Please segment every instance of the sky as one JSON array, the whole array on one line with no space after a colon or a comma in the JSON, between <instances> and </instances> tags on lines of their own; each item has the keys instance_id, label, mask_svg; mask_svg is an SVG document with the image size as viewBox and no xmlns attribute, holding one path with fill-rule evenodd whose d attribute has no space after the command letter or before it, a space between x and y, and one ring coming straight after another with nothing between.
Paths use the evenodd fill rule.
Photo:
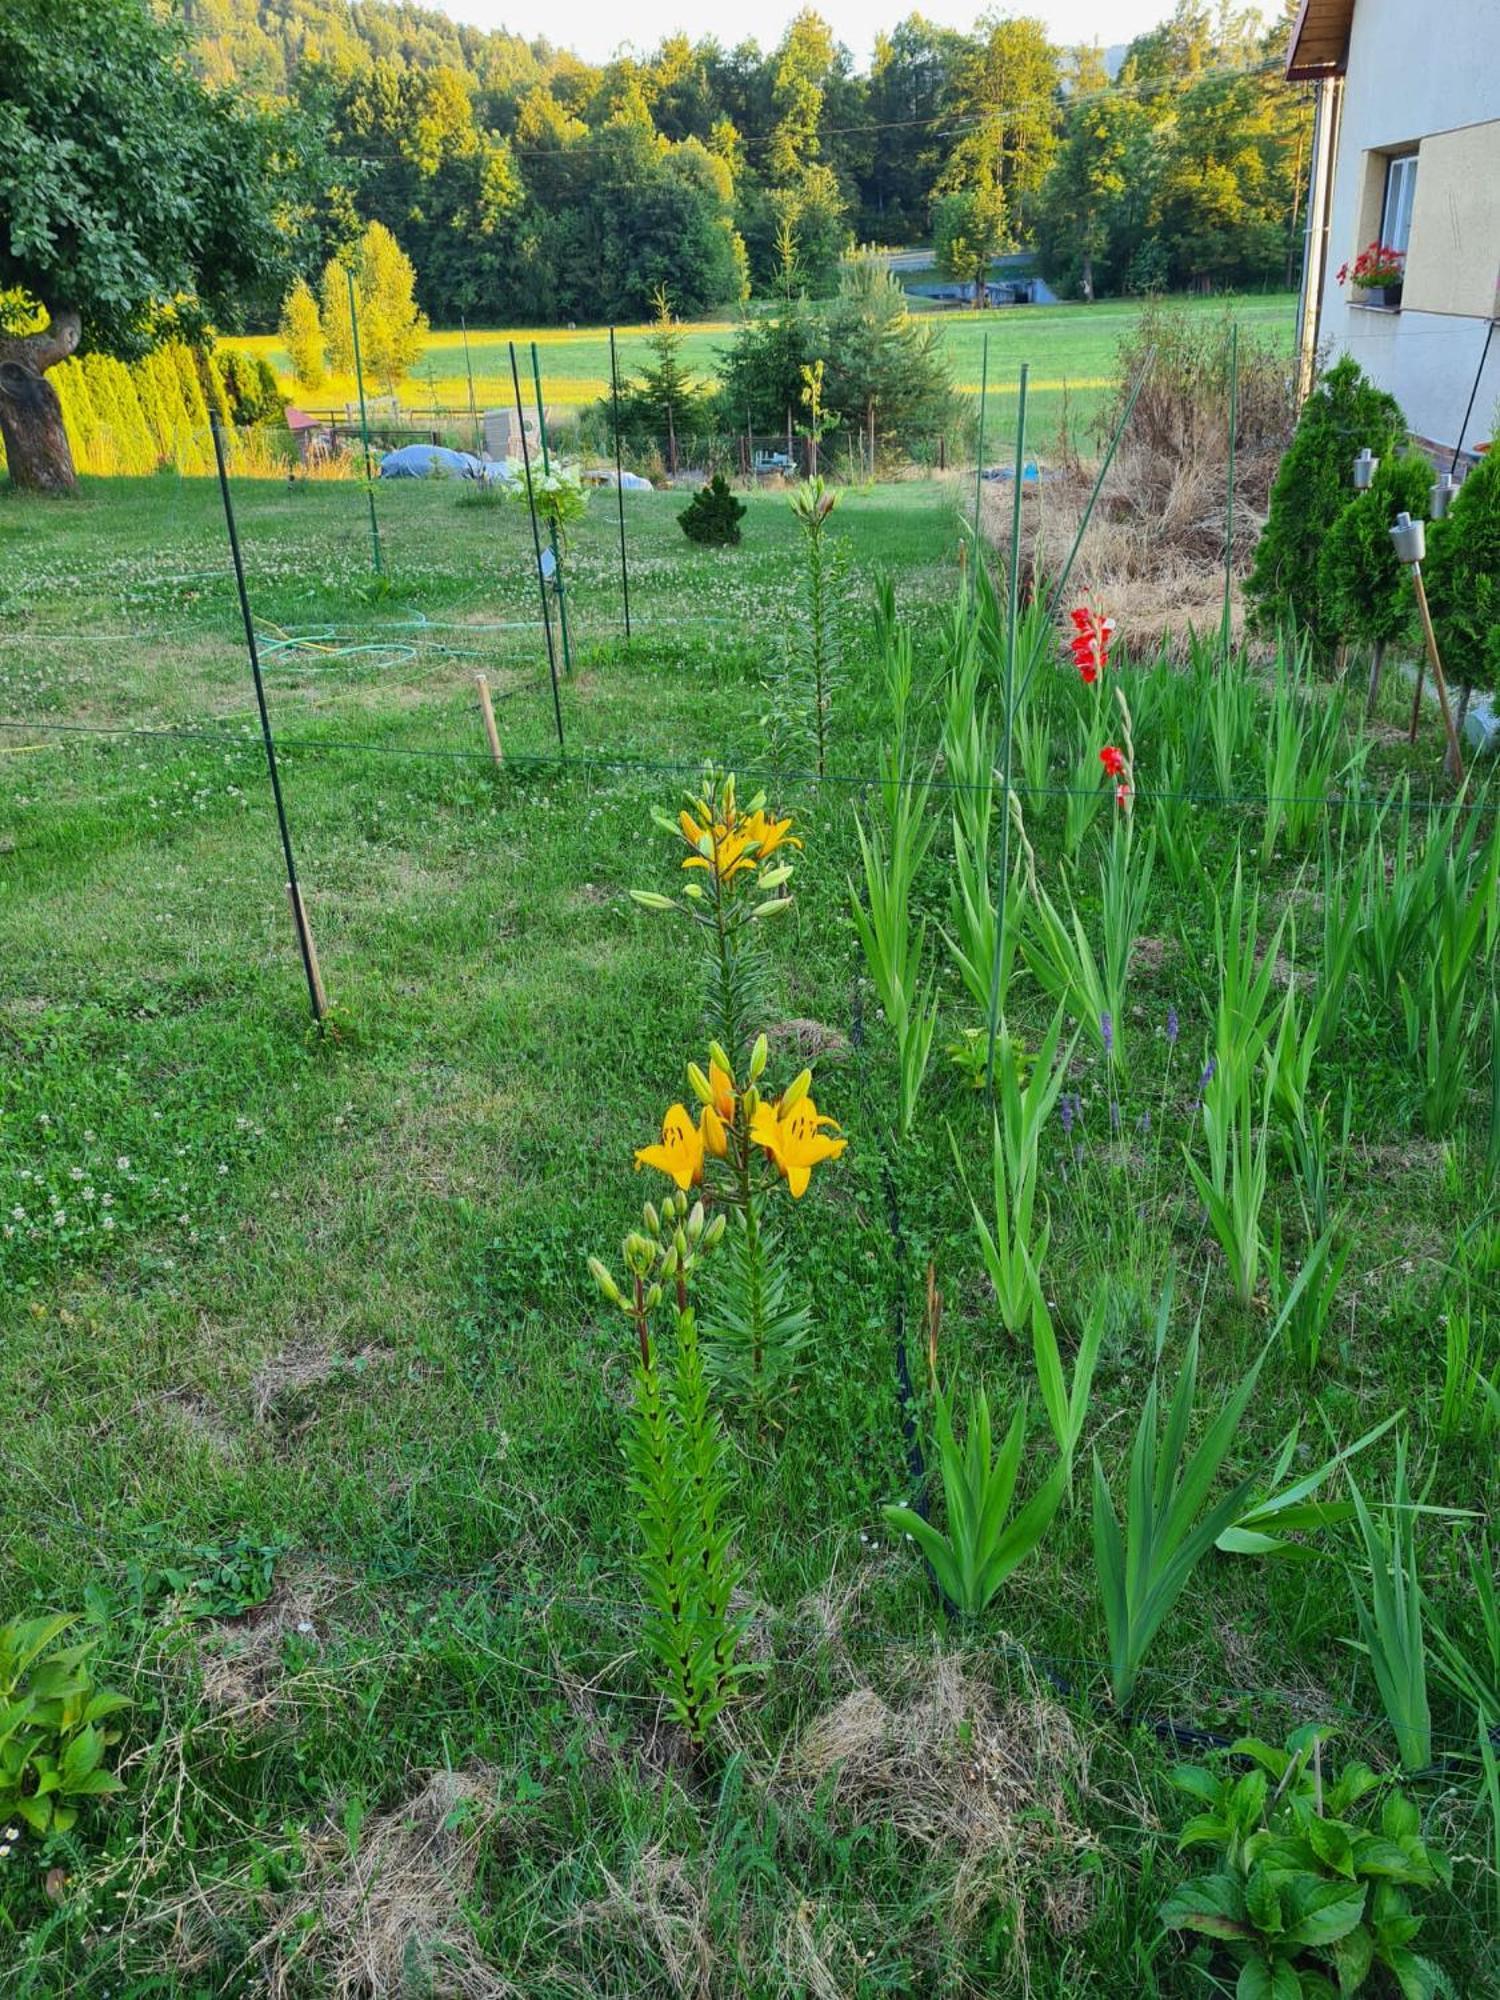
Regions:
<instances>
[{"instance_id":1,"label":"sky","mask_svg":"<svg viewBox=\"0 0 1500 2000\"><path fill-rule=\"evenodd\" d=\"M606 60L626 43L638 54L649 53L665 35L682 28L694 39L712 35L728 47L752 37L769 49L806 0L742 0L727 7L712 0L632 0L624 7L616 0L435 0L440 9L455 18L489 28L506 28L530 40L540 35L594 63ZM1172 13L1172 0L1015 0L993 11L1039 16L1059 45L1096 42L1105 47L1127 41ZM876 33L915 11L937 24L968 29L986 9L985 0L810 0L862 66L868 61Z\"/></svg>"}]
</instances>

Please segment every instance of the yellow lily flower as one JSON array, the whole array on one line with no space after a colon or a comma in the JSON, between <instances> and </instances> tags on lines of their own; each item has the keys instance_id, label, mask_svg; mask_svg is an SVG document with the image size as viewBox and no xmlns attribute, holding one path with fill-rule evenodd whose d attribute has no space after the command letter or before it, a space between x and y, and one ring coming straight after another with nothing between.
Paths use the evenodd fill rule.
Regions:
<instances>
[{"instance_id":1,"label":"yellow lily flower","mask_svg":"<svg viewBox=\"0 0 1500 2000\"><path fill-rule=\"evenodd\" d=\"M669 1175L683 1192L703 1181L704 1135L693 1123L685 1107L679 1103L671 1106L663 1118L661 1142L636 1150L634 1157L636 1167L651 1166Z\"/></svg>"},{"instance_id":2,"label":"yellow lily flower","mask_svg":"<svg viewBox=\"0 0 1500 2000\"><path fill-rule=\"evenodd\" d=\"M794 822L791 816L779 821L769 817L764 810L758 810L746 818L745 826L756 843L758 863L763 863L783 844L800 849L803 845L802 839L791 834L790 830Z\"/></svg>"},{"instance_id":3,"label":"yellow lily flower","mask_svg":"<svg viewBox=\"0 0 1500 2000\"><path fill-rule=\"evenodd\" d=\"M752 1121L750 1138L764 1149L786 1177L791 1195L797 1199L807 1190L813 1165L839 1157L847 1145L846 1139L824 1137L823 1127L840 1130L834 1120L819 1115L813 1098L804 1094L791 1105L762 1103L758 1106Z\"/></svg>"},{"instance_id":4,"label":"yellow lily flower","mask_svg":"<svg viewBox=\"0 0 1500 2000\"><path fill-rule=\"evenodd\" d=\"M756 868L756 862L753 838L744 829L730 830L720 823L701 833L694 853L686 858L682 864L685 869L699 868L715 873L720 882L727 882L743 870Z\"/></svg>"}]
</instances>

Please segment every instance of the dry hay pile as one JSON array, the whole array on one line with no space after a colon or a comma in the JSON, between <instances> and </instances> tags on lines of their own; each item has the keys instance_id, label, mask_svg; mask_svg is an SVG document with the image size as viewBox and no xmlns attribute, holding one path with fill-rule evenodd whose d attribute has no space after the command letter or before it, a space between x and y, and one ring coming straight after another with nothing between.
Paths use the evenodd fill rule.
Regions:
<instances>
[{"instance_id":1,"label":"dry hay pile","mask_svg":"<svg viewBox=\"0 0 1500 2000\"><path fill-rule=\"evenodd\" d=\"M1122 385L1133 381L1153 348L1154 358L1104 485L1070 577L1069 602L1087 596L1118 621L1121 643L1138 656L1161 650L1181 652L1189 630L1218 633L1222 623L1229 466L1228 319L1205 324L1166 309L1147 310L1118 358ZM1237 367L1233 572L1237 585L1247 575L1267 513L1271 483L1295 425L1292 385L1285 356L1241 331ZM1025 487L1022 522L1023 575L1042 580L1061 573L1086 509L1097 471L1124 405L1125 388L1098 421L1097 456L1086 462L1064 429L1043 481ZM987 485L984 524L990 542L1008 548L1012 502L1007 484ZM1238 589L1231 608L1235 637L1244 630Z\"/></svg>"},{"instance_id":2,"label":"dry hay pile","mask_svg":"<svg viewBox=\"0 0 1500 2000\"><path fill-rule=\"evenodd\" d=\"M420 1993L448 2000L508 2000L517 1990L483 1960L462 1908L472 1886L478 1847L498 1811L495 1774L469 1768L434 1773L413 1799L365 1823L354 1849L328 1855L313 1888L282 1911L275 1925L255 1946L272 2000L313 1989L330 2000L391 2000L391 1996Z\"/></svg>"},{"instance_id":3,"label":"dry hay pile","mask_svg":"<svg viewBox=\"0 0 1500 2000\"><path fill-rule=\"evenodd\" d=\"M795 1746L793 1780L807 1793L830 1786L832 1802L849 1820L889 1824L917 1845L954 1861L953 1921L966 1925L997 1899L1013 1906L1015 1947L1024 1970L1025 1912L1038 1907L1053 1933L1066 1936L1087 1921L1092 1909L1094 1873L1075 1864L1095 1845L1073 1817L1074 1802L1089 1791L1087 1747L1064 1709L1037 1689L1006 1696L969 1672L961 1655L912 1661L906 1699L895 1707L869 1686L860 1686L810 1723Z\"/></svg>"}]
</instances>

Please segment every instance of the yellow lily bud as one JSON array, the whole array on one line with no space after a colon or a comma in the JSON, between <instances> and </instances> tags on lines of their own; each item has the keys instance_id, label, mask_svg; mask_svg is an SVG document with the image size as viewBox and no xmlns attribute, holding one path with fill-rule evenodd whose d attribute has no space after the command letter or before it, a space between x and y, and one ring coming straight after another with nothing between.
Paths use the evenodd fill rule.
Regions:
<instances>
[{"instance_id":1,"label":"yellow lily bud","mask_svg":"<svg viewBox=\"0 0 1500 2000\"><path fill-rule=\"evenodd\" d=\"M779 1108L782 1115L808 1094L812 1081L812 1072L810 1068L804 1068L783 1093Z\"/></svg>"},{"instance_id":2,"label":"yellow lily bud","mask_svg":"<svg viewBox=\"0 0 1500 2000\"><path fill-rule=\"evenodd\" d=\"M763 871L758 876L758 885L762 890L769 891L780 887L790 880L794 871L792 865L783 863L774 869Z\"/></svg>"},{"instance_id":3,"label":"yellow lily bud","mask_svg":"<svg viewBox=\"0 0 1500 2000\"><path fill-rule=\"evenodd\" d=\"M646 890L630 890L631 898L642 907L654 911L674 911L680 907L672 898L660 893Z\"/></svg>"},{"instance_id":4,"label":"yellow lily bud","mask_svg":"<svg viewBox=\"0 0 1500 2000\"><path fill-rule=\"evenodd\" d=\"M652 1243L637 1232L632 1232L624 1241L624 1251L627 1268L633 1276L645 1277L650 1270L655 1259L655 1252Z\"/></svg>"},{"instance_id":5,"label":"yellow lily bud","mask_svg":"<svg viewBox=\"0 0 1500 2000\"><path fill-rule=\"evenodd\" d=\"M660 1304L662 1297L662 1287L660 1282L652 1285L646 1295L645 1303L648 1310L653 1310Z\"/></svg>"},{"instance_id":6,"label":"yellow lily bud","mask_svg":"<svg viewBox=\"0 0 1500 2000\"><path fill-rule=\"evenodd\" d=\"M763 1033L758 1037L751 1054L749 1066L749 1075L751 1082L758 1082L766 1067L769 1054L768 1037Z\"/></svg>"},{"instance_id":7,"label":"yellow lily bud","mask_svg":"<svg viewBox=\"0 0 1500 2000\"><path fill-rule=\"evenodd\" d=\"M727 1152L727 1139L723 1122L712 1103L704 1103L700 1117L700 1124L705 1150L717 1158L724 1158Z\"/></svg>"},{"instance_id":8,"label":"yellow lily bud","mask_svg":"<svg viewBox=\"0 0 1500 2000\"><path fill-rule=\"evenodd\" d=\"M685 1261L688 1255L688 1242L684 1231L680 1226L674 1240L673 1250L678 1261Z\"/></svg>"},{"instance_id":9,"label":"yellow lily bud","mask_svg":"<svg viewBox=\"0 0 1500 2000\"><path fill-rule=\"evenodd\" d=\"M757 919L777 915L790 908L793 900L789 897L773 898L773 899L754 908L751 913L752 918Z\"/></svg>"},{"instance_id":10,"label":"yellow lily bud","mask_svg":"<svg viewBox=\"0 0 1500 2000\"><path fill-rule=\"evenodd\" d=\"M744 1110L747 1123L753 1120L761 1101L759 1090L752 1085L744 1094L743 1099Z\"/></svg>"},{"instance_id":11,"label":"yellow lily bud","mask_svg":"<svg viewBox=\"0 0 1500 2000\"><path fill-rule=\"evenodd\" d=\"M704 890L697 884L685 885L684 894L693 901L701 901L704 897Z\"/></svg>"},{"instance_id":12,"label":"yellow lily bud","mask_svg":"<svg viewBox=\"0 0 1500 2000\"><path fill-rule=\"evenodd\" d=\"M711 1062L723 1071L728 1076L733 1076L733 1067L729 1057L718 1042L714 1040L709 1043L709 1051Z\"/></svg>"},{"instance_id":13,"label":"yellow lily bud","mask_svg":"<svg viewBox=\"0 0 1500 2000\"><path fill-rule=\"evenodd\" d=\"M700 1102L705 1105L713 1105L714 1094L706 1076L699 1065L694 1062L688 1062L686 1074L692 1090Z\"/></svg>"},{"instance_id":14,"label":"yellow lily bud","mask_svg":"<svg viewBox=\"0 0 1500 2000\"><path fill-rule=\"evenodd\" d=\"M608 1270L597 1256L590 1256L587 1261L589 1270L599 1290L608 1302L619 1305L624 1302L618 1285Z\"/></svg>"},{"instance_id":15,"label":"yellow lily bud","mask_svg":"<svg viewBox=\"0 0 1500 2000\"><path fill-rule=\"evenodd\" d=\"M686 1233L690 1242L696 1244L703 1234L705 1223L705 1214L702 1202L697 1200L693 1206L686 1223Z\"/></svg>"},{"instance_id":16,"label":"yellow lily bud","mask_svg":"<svg viewBox=\"0 0 1500 2000\"><path fill-rule=\"evenodd\" d=\"M680 1259L680 1255L677 1245L673 1244L667 1250L662 1260L660 1271L660 1278L664 1281L669 1280L676 1274Z\"/></svg>"},{"instance_id":17,"label":"yellow lily bud","mask_svg":"<svg viewBox=\"0 0 1500 2000\"><path fill-rule=\"evenodd\" d=\"M721 1211L707 1224L702 1241L702 1248L706 1251L713 1249L722 1240L727 1224L727 1215Z\"/></svg>"},{"instance_id":18,"label":"yellow lily bud","mask_svg":"<svg viewBox=\"0 0 1500 2000\"><path fill-rule=\"evenodd\" d=\"M653 1238L660 1235L660 1219L657 1211L653 1203L647 1201L643 1206L642 1211L647 1230Z\"/></svg>"}]
</instances>

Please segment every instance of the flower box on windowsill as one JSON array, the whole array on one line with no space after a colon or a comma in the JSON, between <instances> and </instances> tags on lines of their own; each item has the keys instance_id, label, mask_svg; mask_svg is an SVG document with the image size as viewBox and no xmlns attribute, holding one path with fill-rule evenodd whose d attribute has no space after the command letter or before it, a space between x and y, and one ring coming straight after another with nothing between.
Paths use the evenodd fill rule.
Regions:
<instances>
[{"instance_id":1,"label":"flower box on windowsill","mask_svg":"<svg viewBox=\"0 0 1500 2000\"><path fill-rule=\"evenodd\" d=\"M1402 302L1403 285L1399 283L1393 285L1357 287L1350 302L1368 308L1391 311L1400 311Z\"/></svg>"}]
</instances>

